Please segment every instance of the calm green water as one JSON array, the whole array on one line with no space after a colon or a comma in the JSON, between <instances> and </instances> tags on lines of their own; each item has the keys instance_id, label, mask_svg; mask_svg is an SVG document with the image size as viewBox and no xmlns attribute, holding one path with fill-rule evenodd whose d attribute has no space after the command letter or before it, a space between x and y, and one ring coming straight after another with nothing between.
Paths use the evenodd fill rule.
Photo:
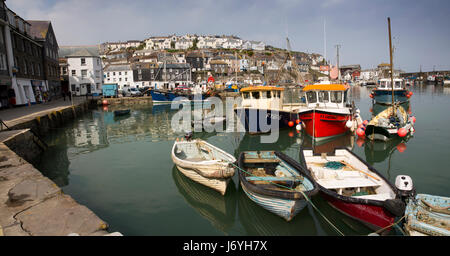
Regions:
<instances>
[{"instance_id":1,"label":"calm green water","mask_svg":"<svg viewBox=\"0 0 450 256\"><path fill-rule=\"evenodd\" d=\"M81 204L85 205L110 225L110 232L118 231L125 235L314 235L337 235L333 228L310 206L301 211L290 223L260 207L248 199L240 187L237 175L233 177L225 196L190 180L178 172L171 159L170 154L174 139L183 135L171 132L170 119L177 112L168 106L132 106L131 116L125 118L115 119L111 108L106 111L100 108L77 118L71 123L49 134L46 139L51 146L34 164L41 171ZM365 144L349 135L319 146L317 150L329 150L337 146L347 146L394 182L397 175L404 174L411 176L418 193L425 193L446 196L450 196L450 176L448 160L450 153L450 135L447 131L450 124L450 89L432 85L411 87L414 94L411 99L410 109L417 118L415 135L407 141L396 141L389 143ZM258 135L246 135L239 133L195 133L194 137L204 139L237 157L242 150L280 150L298 161L300 145L311 146L311 141L293 130L283 130L276 144L260 144ZM312 201L328 219L346 235L366 235L372 231L361 224L339 213L328 205L318 194ZM368 88L363 87L353 87L353 98L364 119L370 119L372 106ZM393 230L390 235L401 235L398 231Z\"/></svg>"}]
</instances>

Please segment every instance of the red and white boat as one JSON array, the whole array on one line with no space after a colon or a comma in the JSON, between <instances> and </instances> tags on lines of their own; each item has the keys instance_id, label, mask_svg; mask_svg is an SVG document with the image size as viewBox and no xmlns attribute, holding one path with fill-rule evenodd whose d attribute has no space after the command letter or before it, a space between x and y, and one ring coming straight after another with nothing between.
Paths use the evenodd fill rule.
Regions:
<instances>
[{"instance_id":1,"label":"red and white boat","mask_svg":"<svg viewBox=\"0 0 450 256\"><path fill-rule=\"evenodd\" d=\"M314 84L305 86L303 90L305 92L307 108L299 110L298 115L307 134L317 141L329 139L346 133L351 129L356 129L357 125L356 114L357 111L353 105L349 103L348 90L350 87L346 85L338 84Z\"/></svg>"},{"instance_id":2,"label":"red and white boat","mask_svg":"<svg viewBox=\"0 0 450 256\"><path fill-rule=\"evenodd\" d=\"M384 228L388 232L396 217L404 216L405 204L401 197L398 188L392 184L374 168L351 151L345 148L337 148L331 153L317 153L310 149L302 149L300 159L304 167L309 170L311 177L318 183L321 193L331 206L344 214L361 222L370 228L377 231Z\"/></svg>"}]
</instances>

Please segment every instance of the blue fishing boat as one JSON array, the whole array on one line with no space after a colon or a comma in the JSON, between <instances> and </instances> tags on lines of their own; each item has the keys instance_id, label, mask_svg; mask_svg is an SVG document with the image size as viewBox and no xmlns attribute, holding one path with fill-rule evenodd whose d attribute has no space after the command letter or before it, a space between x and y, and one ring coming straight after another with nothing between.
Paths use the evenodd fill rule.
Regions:
<instances>
[{"instance_id":1,"label":"blue fishing boat","mask_svg":"<svg viewBox=\"0 0 450 256\"><path fill-rule=\"evenodd\" d=\"M393 100L392 99L392 94L394 94L394 103L402 104L403 103L408 102L410 97L412 96L412 92L406 89L404 80L399 78L393 79L394 84L393 88L391 84L391 79L380 79L379 85L376 89L372 90L371 96L377 104L382 104L391 105Z\"/></svg>"},{"instance_id":2,"label":"blue fishing boat","mask_svg":"<svg viewBox=\"0 0 450 256\"><path fill-rule=\"evenodd\" d=\"M416 196L408 201L405 212L405 222L404 227L408 235L415 236L450 236L450 198L448 197L439 196L424 194L417 194Z\"/></svg>"},{"instance_id":3,"label":"blue fishing boat","mask_svg":"<svg viewBox=\"0 0 450 256\"><path fill-rule=\"evenodd\" d=\"M266 133L271 132L270 128L276 130L294 126L295 122L298 118L298 111L306 106L299 104L283 103L284 93L284 88L272 86L253 86L249 87L243 88L240 91L242 98L241 104L234 109L234 111L240 123L248 133ZM266 128L263 124L267 124Z\"/></svg>"},{"instance_id":4,"label":"blue fishing boat","mask_svg":"<svg viewBox=\"0 0 450 256\"><path fill-rule=\"evenodd\" d=\"M296 162L285 154L275 151L247 151L241 153L238 161L239 177L242 189L251 200L265 209L283 218L287 221L292 220L297 214L301 210L307 205L307 197L310 197L318 193L318 186L305 170Z\"/></svg>"},{"instance_id":5,"label":"blue fishing boat","mask_svg":"<svg viewBox=\"0 0 450 256\"><path fill-rule=\"evenodd\" d=\"M169 103L173 101L177 96L175 93L169 91L155 90L150 90L151 98L152 96L153 103Z\"/></svg>"}]
</instances>

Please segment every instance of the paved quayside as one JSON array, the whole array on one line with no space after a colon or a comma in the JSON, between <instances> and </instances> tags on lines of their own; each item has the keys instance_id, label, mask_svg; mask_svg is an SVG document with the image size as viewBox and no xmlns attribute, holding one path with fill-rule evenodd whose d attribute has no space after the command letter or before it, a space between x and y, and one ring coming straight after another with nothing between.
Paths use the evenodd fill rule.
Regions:
<instances>
[{"instance_id":1,"label":"paved quayside","mask_svg":"<svg viewBox=\"0 0 450 256\"><path fill-rule=\"evenodd\" d=\"M22 147L28 147L28 144L33 144L33 135L29 129L20 129L0 132L0 236L63 236L70 235L93 236L109 236L122 235L118 232L111 233L107 232L108 225L85 206L79 204L70 196L64 194L60 188L23 158L11 150L10 147L18 151ZM70 107L58 107L57 111L66 112L76 112ZM55 108L40 112L40 117L45 117L48 113L55 112ZM21 126L18 122L19 118L7 122L16 126ZM20 118L24 122L29 122L28 118ZM19 153L27 158L24 152ZM37 117L34 113L33 119Z\"/></svg>"}]
</instances>

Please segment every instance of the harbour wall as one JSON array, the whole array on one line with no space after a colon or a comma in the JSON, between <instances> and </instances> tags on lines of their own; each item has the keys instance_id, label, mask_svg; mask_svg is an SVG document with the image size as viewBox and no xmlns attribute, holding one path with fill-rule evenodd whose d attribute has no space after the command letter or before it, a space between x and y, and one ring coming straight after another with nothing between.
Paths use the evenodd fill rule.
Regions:
<instances>
[{"instance_id":1,"label":"harbour wall","mask_svg":"<svg viewBox=\"0 0 450 256\"><path fill-rule=\"evenodd\" d=\"M116 232L110 234L107 230L109 225L97 216L91 210L75 201L71 196L67 195L52 181L46 177L29 162L44 150L46 145L39 137L45 134L52 128L56 128L84 113L92 106L96 105L96 100L90 100L74 106L61 108L27 116L5 123L11 130L0 132L0 236L64 236L68 235L99 236L122 235Z\"/></svg>"}]
</instances>

